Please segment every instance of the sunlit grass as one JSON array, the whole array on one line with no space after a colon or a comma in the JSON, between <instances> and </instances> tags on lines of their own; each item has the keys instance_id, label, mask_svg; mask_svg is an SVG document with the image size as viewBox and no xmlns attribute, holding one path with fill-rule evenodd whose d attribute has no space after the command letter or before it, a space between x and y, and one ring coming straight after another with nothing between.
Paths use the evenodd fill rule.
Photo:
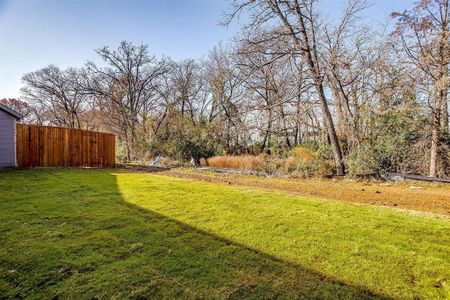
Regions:
<instances>
[{"instance_id":1,"label":"sunlit grass","mask_svg":"<svg viewBox=\"0 0 450 300\"><path fill-rule=\"evenodd\" d=\"M382 292L392 296L411 297L422 294L427 297L437 296L440 291L434 286L439 286L450 275L450 223L445 220L421 217L414 217L386 209L355 206L311 198L297 197L239 188L227 187L214 184L177 179L168 180L162 176L134 174L118 174L118 185L126 201L155 212L269 254L313 269L319 272Z\"/></svg>"},{"instance_id":2,"label":"sunlit grass","mask_svg":"<svg viewBox=\"0 0 450 300\"><path fill-rule=\"evenodd\" d=\"M0 296L50 298L57 296L76 298L145 297L168 298L348 298L448 298L450 269L450 221L444 217L416 216L390 209L359 206L317 199L175 178L152 174L86 170L0 172Z\"/></svg>"}]
</instances>

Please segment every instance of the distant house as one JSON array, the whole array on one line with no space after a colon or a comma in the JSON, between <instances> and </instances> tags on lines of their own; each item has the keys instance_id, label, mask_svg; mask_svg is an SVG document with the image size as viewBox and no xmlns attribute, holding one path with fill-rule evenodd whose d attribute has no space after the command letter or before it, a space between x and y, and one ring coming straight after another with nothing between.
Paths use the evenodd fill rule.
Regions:
<instances>
[{"instance_id":1,"label":"distant house","mask_svg":"<svg viewBox=\"0 0 450 300\"><path fill-rule=\"evenodd\" d=\"M5 167L13 167L17 165L16 160L16 121L23 117L18 113L7 106L0 103L0 168Z\"/></svg>"}]
</instances>

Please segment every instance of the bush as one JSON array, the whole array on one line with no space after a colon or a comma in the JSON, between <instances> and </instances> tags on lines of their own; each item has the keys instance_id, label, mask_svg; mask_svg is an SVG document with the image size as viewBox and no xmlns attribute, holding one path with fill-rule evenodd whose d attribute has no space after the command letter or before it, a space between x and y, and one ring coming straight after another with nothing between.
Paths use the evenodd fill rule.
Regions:
<instances>
[{"instance_id":1,"label":"bush","mask_svg":"<svg viewBox=\"0 0 450 300\"><path fill-rule=\"evenodd\" d=\"M304 147L295 147L289 152L288 157L284 159L271 155L265 154L261 154L257 156L250 155L234 156L225 155L221 156L217 156L207 159L200 160L200 165L221 168L227 168L254 171L263 171L270 174L281 173L289 173L303 177L309 177L313 175L318 176L332 176L334 169L334 164L332 160L324 160L318 159L320 154L318 154Z\"/></svg>"},{"instance_id":2,"label":"bush","mask_svg":"<svg viewBox=\"0 0 450 300\"><path fill-rule=\"evenodd\" d=\"M116 157L116 161L121 162L125 162L126 156L126 150L123 144L121 143L117 143L116 149L116 153L115 155Z\"/></svg>"},{"instance_id":3,"label":"bush","mask_svg":"<svg viewBox=\"0 0 450 300\"><path fill-rule=\"evenodd\" d=\"M285 161L285 171L288 173L292 173L300 175L304 177L307 177L311 175L317 170L317 166L316 155L311 151L303 147L294 147L290 152L289 157Z\"/></svg>"},{"instance_id":4,"label":"bush","mask_svg":"<svg viewBox=\"0 0 450 300\"><path fill-rule=\"evenodd\" d=\"M375 118L373 130L368 137L357 146L349 150L345 158L348 173L351 175L387 171L392 171L407 172L412 171L416 172L424 167L424 171L428 166L428 159L426 159L427 152L429 148L428 143L429 138L424 136L421 132L426 128L427 124L426 120L414 113L413 109L403 109L405 110L390 111Z\"/></svg>"},{"instance_id":5,"label":"bush","mask_svg":"<svg viewBox=\"0 0 450 300\"><path fill-rule=\"evenodd\" d=\"M319 161L317 170L314 173L315 176L320 177L332 177L335 172L335 164L333 160L322 160L324 161Z\"/></svg>"},{"instance_id":6,"label":"bush","mask_svg":"<svg viewBox=\"0 0 450 300\"><path fill-rule=\"evenodd\" d=\"M305 163L309 163L313 162L316 158L316 155L311 151L303 147L296 147L292 149L290 153L290 156L295 158L295 159L303 161Z\"/></svg>"},{"instance_id":7,"label":"bush","mask_svg":"<svg viewBox=\"0 0 450 300\"><path fill-rule=\"evenodd\" d=\"M361 147L357 149L351 150L345 158L344 160L346 165L348 174L351 175L372 173L376 173L382 169L382 163L379 157L374 150L370 145L366 145Z\"/></svg>"}]
</instances>

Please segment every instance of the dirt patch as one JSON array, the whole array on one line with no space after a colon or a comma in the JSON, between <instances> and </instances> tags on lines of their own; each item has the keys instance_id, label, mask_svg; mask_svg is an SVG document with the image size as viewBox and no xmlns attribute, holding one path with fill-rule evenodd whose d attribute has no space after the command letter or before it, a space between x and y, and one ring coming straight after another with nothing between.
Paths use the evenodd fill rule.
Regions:
<instances>
[{"instance_id":1,"label":"dirt patch","mask_svg":"<svg viewBox=\"0 0 450 300\"><path fill-rule=\"evenodd\" d=\"M232 185L237 185L249 187L253 187L286 192L291 192L300 195L318 196L323 198L347 202L400 208L405 209L429 212L450 216L450 185L441 183L425 183L413 181L395 182L386 182L382 183L367 181L359 182L350 180L306 179L284 178L269 178L250 175L234 174L221 174L210 172L201 172L193 170L172 169L163 173L170 176L194 179L210 182L217 182Z\"/></svg>"}]
</instances>

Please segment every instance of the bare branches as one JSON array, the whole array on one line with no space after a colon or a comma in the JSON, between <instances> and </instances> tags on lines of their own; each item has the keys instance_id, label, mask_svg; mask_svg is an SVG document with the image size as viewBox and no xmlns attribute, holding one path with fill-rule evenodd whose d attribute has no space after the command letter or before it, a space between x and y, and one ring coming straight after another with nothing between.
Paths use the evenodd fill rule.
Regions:
<instances>
[{"instance_id":1,"label":"bare branches","mask_svg":"<svg viewBox=\"0 0 450 300\"><path fill-rule=\"evenodd\" d=\"M374 144L385 116L396 118L406 111L422 122L423 131L430 130L426 137L417 138L415 132L401 133L425 141L432 138L433 152L446 140L438 135L448 127L449 21L448 0L420 1L412 10L394 14L397 24L395 33L389 36L362 23L359 15L368 6L365 0L351 0L336 22L327 22L319 13L316 0L232 0L230 10L223 21L225 25L245 14L249 21L229 44L216 46L204 59L175 61L157 58L150 53L148 46L123 42L115 49L104 47L95 51L103 62L99 63L88 62L83 69L61 70L53 66L25 75L23 92L26 99L34 103L42 120L64 126L105 129L117 133L123 160L145 159L160 154L186 159L225 153L233 154L266 152L286 154L290 148L306 142L330 147L332 154L326 160L334 159L336 173L344 174L343 157L362 152L370 146L378 150Z\"/></svg>"},{"instance_id":2,"label":"bare branches","mask_svg":"<svg viewBox=\"0 0 450 300\"><path fill-rule=\"evenodd\" d=\"M82 121L82 114L87 108L86 104L89 97L80 86L80 71L75 69L69 69L62 71L54 65L51 65L35 72L29 73L23 76L23 81L26 85L22 90L25 99L36 105L41 106L50 116L50 122L63 126L74 128L82 128L88 125Z\"/></svg>"}]
</instances>

